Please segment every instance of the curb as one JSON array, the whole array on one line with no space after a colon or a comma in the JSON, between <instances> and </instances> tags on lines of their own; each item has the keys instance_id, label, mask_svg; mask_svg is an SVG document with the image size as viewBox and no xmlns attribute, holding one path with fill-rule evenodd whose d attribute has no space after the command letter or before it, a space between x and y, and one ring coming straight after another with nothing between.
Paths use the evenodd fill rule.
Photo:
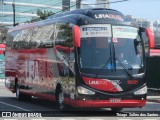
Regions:
<instances>
[{"instance_id":1,"label":"curb","mask_svg":"<svg viewBox=\"0 0 160 120\"><path fill-rule=\"evenodd\" d=\"M160 99L148 99L147 101L149 102L160 103Z\"/></svg>"},{"instance_id":2,"label":"curb","mask_svg":"<svg viewBox=\"0 0 160 120\"><path fill-rule=\"evenodd\" d=\"M0 82L4 82L6 80L4 79L0 79Z\"/></svg>"},{"instance_id":3,"label":"curb","mask_svg":"<svg viewBox=\"0 0 160 120\"><path fill-rule=\"evenodd\" d=\"M160 96L147 96L147 101L150 102L160 103Z\"/></svg>"}]
</instances>

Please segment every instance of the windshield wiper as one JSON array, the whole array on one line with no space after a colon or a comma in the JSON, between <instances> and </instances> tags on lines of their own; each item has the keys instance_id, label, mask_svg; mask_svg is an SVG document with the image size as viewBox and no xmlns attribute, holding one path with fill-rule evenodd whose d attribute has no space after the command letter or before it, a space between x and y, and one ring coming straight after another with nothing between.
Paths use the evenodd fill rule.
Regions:
<instances>
[{"instance_id":1,"label":"windshield wiper","mask_svg":"<svg viewBox=\"0 0 160 120\"><path fill-rule=\"evenodd\" d=\"M123 63L115 57L115 47L113 43L113 60L112 60L114 64L113 63L115 72L116 70L116 60L117 60L119 64L123 67L126 73L132 78L134 78L134 77L130 71L129 72L129 68L128 70ZM131 67L131 69L132 69L132 68Z\"/></svg>"},{"instance_id":2,"label":"windshield wiper","mask_svg":"<svg viewBox=\"0 0 160 120\"><path fill-rule=\"evenodd\" d=\"M125 72L132 78L134 78L133 74L128 70L133 68L126 69L128 68L118 59L116 57L115 60L117 60L118 63L123 67Z\"/></svg>"},{"instance_id":3,"label":"windshield wiper","mask_svg":"<svg viewBox=\"0 0 160 120\"><path fill-rule=\"evenodd\" d=\"M116 62L115 51L115 47L113 43L113 55L112 59L115 72L116 70Z\"/></svg>"}]
</instances>

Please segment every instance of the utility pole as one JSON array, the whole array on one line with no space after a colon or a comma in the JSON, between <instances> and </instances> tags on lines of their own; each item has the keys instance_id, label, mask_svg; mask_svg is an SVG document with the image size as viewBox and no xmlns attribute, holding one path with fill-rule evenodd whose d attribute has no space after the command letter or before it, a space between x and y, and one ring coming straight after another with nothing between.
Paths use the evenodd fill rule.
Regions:
<instances>
[{"instance_id":1,"label":"utility pole","mask_svg":"<svg viewBox=\"0 0 160 120\"><path fill-rule=\"evenodd\" d=\"M96 7L99 8L108 8L109 9L110 8L109 1L110 0L96 0Z\"/></svg>"},{"instance_id":2,"label":"utility pole","mask_svg":"<svg viewBox=\"0 0 160 120\"><path fill-rule=\"evenodd\" d=\"M15 2L14 0L12 4L13 10L13 26L16 26L15 21Z\"/></svg>"},{"instance_id":3,"label":"utility pole","mask_svg":"<svg viewBox=\"0 0 160 120\"><path fill-rule=\"evenodd\" d=\"M81 7L81 1L83 0L76 0L76 9L80 9Z\"/></svg>"}]
</instances>

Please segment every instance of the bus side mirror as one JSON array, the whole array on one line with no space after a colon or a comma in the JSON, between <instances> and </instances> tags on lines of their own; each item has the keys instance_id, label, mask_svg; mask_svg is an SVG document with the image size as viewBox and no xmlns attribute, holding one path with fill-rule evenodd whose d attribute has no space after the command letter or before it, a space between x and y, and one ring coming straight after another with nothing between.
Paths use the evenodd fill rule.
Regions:
<instances>
[{"instance_id":1,"label":"bus side mirror","mask_svg":"<svg viewBox=\"0 0 160 120\"><path fill-rule=\"evenodd\" d=\"M137 49L138 45L142 42L137 40L138 39L134 39L134 43L135 49L136 54L138 54L138 47Z\"/></svg>"},{"instance_id":2,"label":"bus side mirror","mask_svg":"<svg viewBox=\"0 0 160 120\"><path fill-rule=\"evenodd\" d=\"M74 47L80 47L80 28L78 26L74 26L73 29L73 37Z\"/></svg>"},{"instance_id":3,"label":"bus side mirror","mask_svg":"<svg viewBox=\"0 0 160 120\"><path fill-rule=\"evenodd\" d=\"M155 47L154 38L153 32L150 30L152 29L146 28L146 34L148 38L148 42L149 46L150 49Z\"/></svg>"}]
</instances>

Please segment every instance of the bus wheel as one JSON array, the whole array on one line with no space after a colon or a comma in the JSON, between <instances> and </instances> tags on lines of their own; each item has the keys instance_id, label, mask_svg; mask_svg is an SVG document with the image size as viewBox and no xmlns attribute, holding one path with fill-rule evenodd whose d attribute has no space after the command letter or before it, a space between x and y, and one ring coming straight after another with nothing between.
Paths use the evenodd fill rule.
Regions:
<instances>
[{"instance_id":1,"label":"bus wheel","mask_svg":"<svg viewBox=\"0 0 160 120\"><path fill-rule=\"evenodd\" d=\"M116 112L121 112L123 108L111 108L111 111Z\"/></svg>"},{"instance_id":2,"label":"bus wheel","mask_svg":"<svg viewBox=\"0 0 160 120\"><path fill-rule=\"evenodd\" d=\"M61 87L58 91L56 98L57 98L56 102L57 102L58 109L62 111L63 109L64 111L64 95L62 90Z\"/></svg>"}]
</instances>

